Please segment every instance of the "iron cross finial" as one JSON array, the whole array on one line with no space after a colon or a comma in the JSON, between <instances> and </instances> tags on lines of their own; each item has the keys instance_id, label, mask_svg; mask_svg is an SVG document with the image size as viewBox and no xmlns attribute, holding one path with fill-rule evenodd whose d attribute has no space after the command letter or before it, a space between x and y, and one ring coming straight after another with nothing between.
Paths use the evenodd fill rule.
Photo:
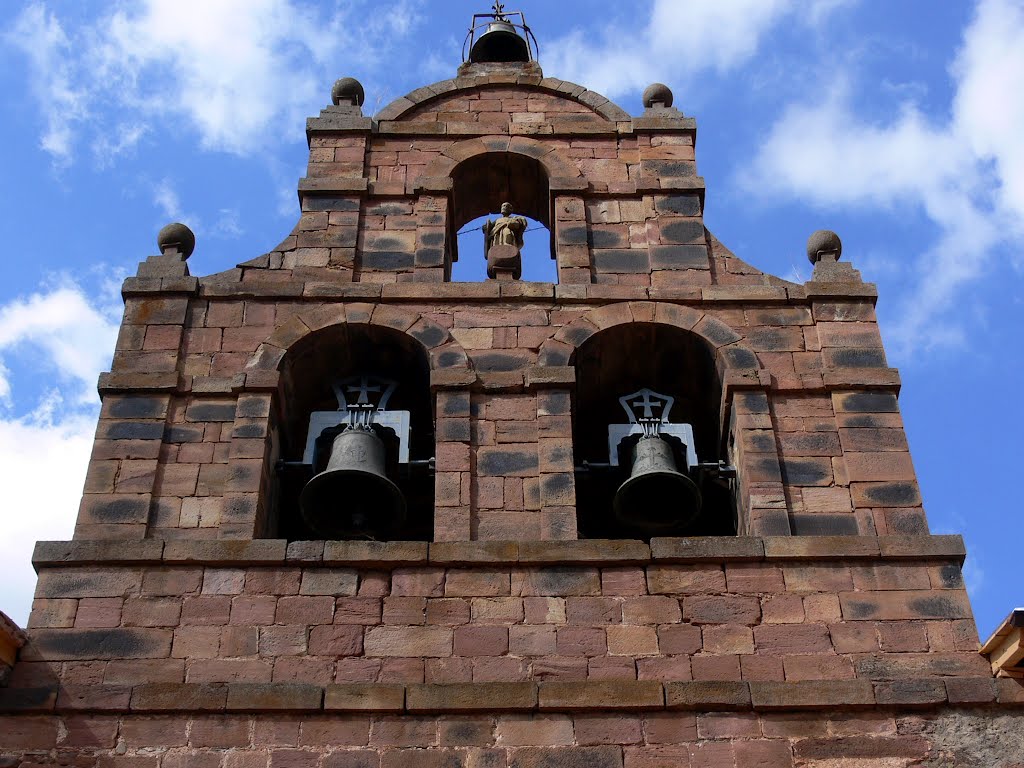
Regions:
<instances>
[{"instance_id":1,"label":"iron cross finial","mask_svg":"<svg viewBox=\"0 0 1024 768\"><path fill-rule=\"evenodd\" d=\"M503 19L504 17L504 3L495 1L493 5L492 9L496 18Z\"/></svg>"}]
</instances>

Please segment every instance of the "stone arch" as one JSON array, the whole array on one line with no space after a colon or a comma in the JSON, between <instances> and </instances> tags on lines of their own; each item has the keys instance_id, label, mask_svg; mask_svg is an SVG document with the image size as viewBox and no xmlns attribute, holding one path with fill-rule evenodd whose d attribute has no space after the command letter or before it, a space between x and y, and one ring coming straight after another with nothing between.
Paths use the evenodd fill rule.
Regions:
<instances>
[{"instance_id":1,"label":"stone arch","mask_svg":"<svg viewBox=\"0 0 1024 768\"><path fill-rule=\"evenodd\" d=\"M471 361L463 348L444 327L418 313L397 307L383 304L352 303L326 306L302 311L275 330L257 349L245 367L250 370L280 370L290 348L308 336L329 327L344 324L377 326L391 329L405 334L416 340L427 351L431 370L448 369L471 369Z\"/></svg>"},{"instance_id":2,"label":"stone arch","mask_svg":"<svg viewBox=\"0 0 1024 768\"><path fill-rule=\"evenodd\" d=\"M487 154L500 153L510 153L525 156L538 162L543 168L548 177L550 188L555 191L562 188L579 189L584 177L576 164L552 146L527 137L494 136L469 139L453 144L441 152L440 156L426 166L418 184L421 188L445 187L442 180L450 179L458 166L463 163Z\"/></svg>"},{"instance_id":3,"label":"stone arch","mask_svg":"<svg viewBox=\"0 0 1024 768\"><path fill-rule=\"evenodd\" d=\"M537 75L521 75L513 77L507 82L496 82L491 75L478 75L445 80L419 88L391 102L375 115L377 121L391 121L400 120L407 113L416 108L442 96L453 95L461 91L499 86L518 86L557 96L586 106L605 119L613 122L631 120L630 115L605 96L577 84L552 78L542 78Z\"/></svg>"},{"instance_id":4,"label":"stone arch","mask_svg":"<svg viewBox=\"0 0 1024 768\"><path fill-rule=\"evenodd\" d=\"M730 461L732 454L729 395L726 383L738 369L747 377L760 363L729 326L700 309L661 302L637 301L612 304L592 309L559 330L540 347L540 364L572 368L572 437L574 466L606 466L604 472L583 473L577 477L577 524L581 535L587 538L635 537L644 530L630 528L628 519L616 513L613 502L630 474L630 445L621 434L613 439L612 425L624 424L623 395L648 388L672 400L671 422L688 425L690 433L685 443L675 442L678 461L684 446L690 461ZM736 503L729 487L696 479L703 500L698 517L659 535L716 536L736 534Z\"/></svg>"},{"instance_id":5,"label":"stone arch","mask_svg":"<svg viewBox=\"0 0 1024 768\"><path fill-rule=\"evenodd\" d=\"M366 371L360 363L372 362L382 367L369 372L397 381L399 388L390 401L394 408L409 413L408 449L410 458L422 462L435 453L436 437L432 426L436 394L429 385L435 372L453 372L460 381L472 377L470 358L444 327L415 311L392 305L353 302L324 305L302 309L268 336L249 360L248 370L276 380L276 389L260 393L260 413L255 428L266 437L255 450L239 437L253 433L253 418L237 418L232 435L232 455L247 456L245 449L260 454L250 457L263 463L261 474L230 481L230 493L242 495L247 516L246 531L279 538L310 537L313 533L296 513L300 492L309 478L293 468L311 466L304 461L312 413L335 410L336 402L331 383L332 375ZM413 540L430 540L434 500L433 480L395 475L390 478L397 483L410 508L401 536ZM293 467L280 472L277 467Z\"/></svg>"},{"instance_id":6,"label":"stone arch","mask_svg":"<svg viewBox=\"0 0 1024 768\"><path fill-rule=\"evenodd\" d=\"M561 366L572 365L575 352L588 339L600 331L614 326L631 323L650 323L670 325L698 336L713 350L717 366L721 369L749 370L762 368L760 362L754 351L742 343L742 337L724 322L700 310L668 303L639 301L607 305L593 310L560 329L540 346L539 361L540 365Z\"/></svg>"}]
</instances>

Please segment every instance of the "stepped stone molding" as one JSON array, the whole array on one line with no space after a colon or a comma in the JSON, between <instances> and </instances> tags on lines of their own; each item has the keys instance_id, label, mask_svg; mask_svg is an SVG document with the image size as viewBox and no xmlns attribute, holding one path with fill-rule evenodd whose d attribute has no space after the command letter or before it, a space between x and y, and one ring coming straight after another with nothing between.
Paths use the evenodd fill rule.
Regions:
<instances>
[{"instance_id":1,"label":"stepped stone molding","mask_svg":"<svg viewBox=\"0 0 1024 768\"><path fill-rule=\"evenodd\" d=\"M866 537L837 536L654 538L649 545L631 540L413 542L310 541L289 543L280 539L190 541L149 539L138 541L82 540L37 542L31 561L37 570L90 565L132 565L149 564L277 567L282 564L374 566L405 567L414 564L432 564L488 567L494 565L642 565L646 563L710 563L794 561L894 561L947 560L961 565L967 555L961 535L923 535Z\"/></svg>"},{"instance_id":2,"label":"stepped stone molding","mask_svg":"<svg viewBox=\"0 0 1024 768\"><path fill-rule=\"evenodd\" d=\"M1024 708L1024 684L1017 680L980 678L946 680L926 678L874 683L862 680L777 682L767 681L644 681L494 682L441 684L342 684L322 686L300 683L149 683L132 686L62 686L0 690L0 713L130 713L134 715L173 713L405 713L411 715L481 713L680 711L723 712L737 711L790 712L823 708L845 711L884 708L938 708L953 703L960 705L1005 705Z\"/></svg>"},{"instance_id":3,"label":"stepped stone molding","mask_svg":"<svg viewBox=\"0 0 1024 768\"><path fill-rule=\"evenodd\" d=\"M520 75L496 73L464 76L441 81L417 89L392 101L375 115L376 121L398 121L419 107L427 105L432 101L441 97L495 85L523 86L567 99L588 107L595 113L610 121L631 121L631 116L606 97L571 82L529 74Z\"/></svg>"}]
</instances>

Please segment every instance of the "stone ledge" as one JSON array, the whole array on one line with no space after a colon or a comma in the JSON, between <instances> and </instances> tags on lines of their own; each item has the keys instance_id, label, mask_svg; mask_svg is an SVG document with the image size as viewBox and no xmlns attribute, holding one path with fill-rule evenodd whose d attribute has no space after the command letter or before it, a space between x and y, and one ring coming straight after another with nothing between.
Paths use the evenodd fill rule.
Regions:
<instances>
[{"instance_id":1,"label":"stone ledge","mask_svg":"<svg viewBox=\"0 0 1024 768\"><path fill-rule=\"evenodd\" d=\"M328 711L361 712L387 712L400 713L405 711L406 686L398 684L338 684L325 686L324 709Z\"/></svg>"},{"instance_id":2,"label":"stone ledge","mask_svg":"<svg viewBox=\"0 0 1024 768\"><path fill-rule=\"evenodd\" d=\"M634 540L417 542L320 541L287 542L281 539L187 541L150 539L135 541L78 540L37 542L32 561L36 568L106 564L115 565L177 564L202 565L272 565L288 562L313 566L484 565L502 564L528 566L563 565L629 565L780 560L952 560L962 564L966 552L961 535L924 535L920 536L817 536L653 538L650 545Z\"/></svg>"},{"instance_id":3,"label":"stone ledge","mask_svg":"<svg viewBox=\"0 0 1024 768\"><path fill-rule=\"evenodd\" d=\"M501 135L537 135L552 136L585 134L589 136L604 136L629 135L634 132L632 121L609 122L596 120L592 121L549 120L543 123L487 123L452 121L418 122L391 120L384 119L376 123L374 133L391 137L422 136L443 136L465 138ZM345 131L366 131L365 127L339 128L322 126L317 118L310 118L318 122L314 124L307 123L307 133L337 133Z\"/></svg>"},{"instance_id":4,"label":"stone ledge","mask_svg":"<svg viewBox=\"0 0 1024 768\"><path fill-rule=\"evenodd\" d=\"M381 287L381 299L385 301L415 301L420 302L425 299L436 300L484 301L491 305L500 297L500 284L497 280L478 283L460 283L456 282L420 283L415 282L386 284Z\"/></svg>"},{"instance_id":5,"label":"stone ledge","mask_svg":"<svg viewBox=\"0 0 1024 768\"><path fill-rule=\"evenodd\" d=\"M254 540L217 540L199 541L171 540L166 542L162 558L165 563L200 564L207 563L220 565L236 564L278 563L286 559L287 541L282 539L256 539Z\"/></svg>"},{"instance_id":6,"label":"stone ledge","mask_svg":"<svg viewBox=\"0 0 1024 768\"><path fill-rule=\"evenodd\" d=\"M912 708L928 707L946 703L948 699L946 687L942 679L914 679L910 680L897 680L875 683L874 688L874 698L876 703L883 706L888 705Z\"/></svg>"},{"instance_id":7,"label":"stone ledge","mask_svg":"<svg viewBox=\"0 0 1024 768\"><path fill-rule=\"evenodd\" d=\"M696 134L696 118L682 117L647 117L639 116L632 119L633 131L637 133L651 133L665 131L676 132L687 131Z\"/></svg>"},{"instance_id":8,"label":"stone ledge","mask_svg":"<svg viewBox=\"0 0 1024 768\"><path fill-rule=\"evenodd\" d=\"M674 538L660 537L651 539L650 544L652 559L660 561L709 562L756 560L765 559L763 539L755 537L702 537Z\"/></svg>"},{"instance_id":9,"label":"stone ledge","mask_svg":"<svg viewBox=\"0 0 1024 768\"><path fill-rule=\"evenodd\" d=\"M838 299L842 298L861 299L871 299L872 306L877 300L878 294L876 285L872 283L848 282L832 282L810 281L804 284L805 298L811 300L818 298Z\"/></svg>"},{"instance_id":10,"label":"stone ledge","mask_svg":"<svg viewBox=\"0 0 1024 768\"><path fill-rule=\"evenodd\" d=\"M156 293L167 294L183 294L188 295L195 294L199 288L199 278L190 276L172 278L142 277L130 276L124 280L121 291L122 298L126 299L138 296L144 296Z\"/></svg>"},{"instance_id":11,"label":"stone ledge","mask_svg":"<svg viewBox=\"0 0 1024 768\"><path fill-rule=\"evenodd\" d=\"M844 707L848 708L873 707L876 703L875 691L870 680L813 680L811 681L783 682L758 681L749 683L752 708L763 710L786 709L813 709L823 707Z\"/></svg>"},{"instance_id":12,"label":"stone ledge","mask_svg":"<svg viewBox=\"0 0 1024 768\"><path fill-rule=\"evenodd\" d=\"M359 115L328 115L324 116L307 118L306 127L307 141L312 135L325 134L354 133L370 133L374 127L374 122L372 118Z\"/></svg>"},{"instance_id":13,"label":"stone ledge","mask_svg":"<svg viewBox=\"0 0 1024 768\"><path fill-rule=\"evenodd\" d=\"M498 711L530 711L538 707L538 684L530 682L480 682L474 683L431 684L413 684L406 687L405 711L412 713L460 711L458 712L475 711L487 712Z\"/></svg>"},{"instance_id":14,"label":"stone ledge","mask_svg":"<svg viewBox=\"0 0 1024 768\"><path fill-rule=\"evenodd\" d=\"M622 680L593 682L589 681L542 682L538 684L538 709L553 711L663 709L665 704L664 685L658 681L640 681Z\"/></svg>"},{"instance_id":15,"label":"stone ledge","mask_svg":"<svg viewBox=\"0 0 1024 768\"><path fill-rule=\"evenodd\" d=\"M901 388L902 382L898 370L894 368L860 368L842 367L821 370L823 386L827 389L876 389L889 390L898 394Z\"/></svg>"},{"instance_id":16,"label":"stone ledge","mask_svg":"<svg viewBox=\"0 0 1024 768\"><path fill-rule=\"evenodd\" d=\"M293 299L304 298L305 283L300 279L295 279L284 282L270 281L252 282L210 283L200 285L200 298L228 298L232 299L247 298L262 298Z\"/></svg>"},{"instance_id":17,"label":"stone ledge","mask_svg":"<svg viewBox=\"0 0 1024 768\"><path fill-rule=\"evenodd\" d=\"M642 542L633 540L579 540L558 542L552 541L519 541L517 563L522 564L589 563L612 564L631 564L650 560L650 547Z\"/></svg>"},{"instance_id":18,"label":"stone ledge","mask_svg":"<svg viewBox=\"0 0 1024 768\"><path fill-rule=\"evenodd\" d=\"M223 712L227 706L228 685L223 683L151 683L133 687L130 706L132 711L159 712L180 710L202 712Z\"/></svg>"},{"instance_id":19,"label":"stone ledge","mask_svg":"<svg viewBox=\"0 0 1024 768\"><path fill-rule=\"evenodd\" d=\"M718 286L709 286L701 288L701 297L703 302L712 303L748 302L754 301L784 303L789 299L786 288L777 286L753 285L720 285Z\"/></svg>"},{"instance_id":20,"label":"stone ledge","mask_svg":"<svg viewBox=\"0 0 1024 768\"><path fill-rule=\"evenodd\" d=\"M980 678L927 678L872 682L868 680L822 680L783 682L751 681L573 681L456 683L446 684L336 684L324 686L300 683L149 683L131 687L102 685L0 689L0 712L16 714L38 712L102 712L165 713L172 712L245 713L302 712L433 714L500 711L509 712L648 711L675 710L708 711L762 711L853 710L869 708L920 709L967 705L1024 706L1024 685L1019 680Z\"/></svg>"},{"instance_id":21,"label":"stone ledge","mask_svg":"<svg viewBox=\"0 0 1024 768\"><path fill-rule=\"evenodd\" d=\"M514 562L518 561L518 542L512 541L481 541L479 542L433 542L429 544L429 561L434 564L452 565L497 564Z\"/></svg>"},{"instance_id":22,"label":"stone ledge","mask_svg":"<svg viewBox=\"0 0 1024 768\"><path fill-rule=\"evenodd\" d=\"M323 565L346 565L350 564L383 566L424 563L428 560L428 542L410 541L374 542L368 541L327 541L324 546Z\"/></svg>"},{"instance_id":23,"label":"stone ledge","mask_svg":"<svg viewBox=\"0 0 1024 768\"><path fill-rule=\"evenodd\" d=\"M117 371L100 373L97 388L101 396L126 392L134 393L143 392L155 392L168 393L182 389L179 375L176 371L160 372Z\"/></svg>"},{"instance_id":24,"label":"stone ledge","mask_svg":"<svg viewBox=\"0 0 1024 768\"><path fill-rule=\"evenodd\" d=\"M304 177L299 180L298 187L299 193L331 194L336 193L344 194L359 193L365 193L370 185L366 177L352 178L333 176L313 177Z\"/></svg>"},{"instance_id":25,"label":"stone ledge","mask_svg":"<svg viewBox=\"0 0 1024 768\"><path fill-rule=\"evenodd\" d=\"M681 303L696 307L711 307L738 302L756 302L765 306L806 304L818 298L862 300L868 292L820 293L805 298L795 287L784 288L776 286L682 286L649 288L600 284L559 284L525 281L503 284L492 281L477 283L442 282L372 284L341 282L327 269L309 268L304 274L286 282L225 280L213 281L206 277L199 279L195 288L187 291L208 299L267 298L285 298L312 301L376 298L385 302L421 301L427 299L442 301L493 301L497 298L512 303L603 303L613 300L648 300ZM143 296L180 294L186 292L180 283L144 278L128 278L124 291L126 296ZM559 181L567 190L579 192L580 179L567 179ZM665 193L673 190L658 187L657 192ZM675 191L693 191L697 188L686 187ZM335 194L352 193L339 188Z\"/></svg>"},{"instance_id":26,"label":"stone ledge","mask_svg":"<svg viewBox=\"0 0 1024 768\"><path fill-rule=\"evenodd\" d=\"M205 299L274 298L313 301L377 298L385 303L429 300L442 301L493 301L497 298L510 303L602 304L611 301L651 300L683 304L696 307L712 307L739 302L755 301L764 306L806 304L810 302L794 289L771 286L645 287L598 284L559 284L525 281L503 284L492 281L477 283L444 282L371 284L342 282L328 269L309 268L302 275L285 282L260 280L242 282L237 279L214 281L201 277L193 293ZM183 291L180 285L154 279L128 278L135 281L125 288L126 296L180 295ZM580 192L580 179L556 180L567 191ZM812 297L834 300L862 298L857 295L825 295ZM686 187L674 190L680 192L695 192L697 188ZM667 193L673 190L659 187L656 192ZM339 188L334 194L353 194Z\"/></svg>"},{"instance_id":27,"label":"stone ledge","mask_svg":"<svg viewBox=\"0 0 1024 768\"><path fill-rule=\"evenodd\" d=\"M525 384L528 390L548 388L556 388L573 387L576 383L576 369L572 366L550 366L538 365L527 367L525 375Z\"/></svg>"},{"instance_id":28,"label":"stone ledge","mask_svg":"<svg viewBox=\"0 0 1024 768\"><path fill-rule=\"evenodd\" d=\"M240 712L305 711L320 711L323 707L324 691L322 687L304 683L279 682L275 683L228 683L225 711Z\"/></svg>"},{"instance_id":29,"label":"stone ledge","mask_svg":"<svg viewBox=\"0 0 1024 768\"><path fill-rule=\"evenodd\" d=\"M162 559L165 541L157 539L138 540L37 541L35 545L31 561L37 566L53 566L67 563L76 565L99 564L142 564Z\"/></svg>"},{"instance_id":30,"label":"stone ledge","mask_svg":"<svg viewBox=\"0 0 1024 768\"><path fill-rule=\"evenodd\" d=\"M691 176L689 177L677 177L656 179L642 178L635 183L635 190L630 191L635 194L663 194L672 192L697 193L703 201L706 185L704 178L700 176Z\"/></svg>"},{"instance_id":31,"label":"stone ledge","mask_svg":"<svg viewBox=\"0 0 1024 768\"><path fill-rule=\"evenodd\" d=\"M737 681L689 681L685 682L668 682L664 683L665 691L666 707L670 709L695 710L704 710L712 708L724 710L750 709L751 703L750 683Z\"/></svg>"}]
</instances>

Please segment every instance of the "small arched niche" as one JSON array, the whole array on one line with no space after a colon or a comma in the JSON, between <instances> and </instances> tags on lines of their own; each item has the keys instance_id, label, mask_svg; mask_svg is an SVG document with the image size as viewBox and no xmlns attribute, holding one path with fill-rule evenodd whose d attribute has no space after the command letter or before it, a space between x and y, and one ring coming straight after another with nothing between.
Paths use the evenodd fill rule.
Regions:
<instances>
[{"instance_id":1,"label":"small arched niche","mask_svg":"<svg viewBox=\"0 0 1024 768\"><path fill-rule=\"evenodd\" d=\"M338 324L318 331L300 340L288 352L282 364L281 387L272 425L275 454L279 457L276 488L272 492L270 527L277 537L295 540L323 538L306 523L300 510L300 494L313 475L324 470L330 455L330 429L321 438L317 460L307 465L307 441L311 428L311 414L339 410L336 384L353 378L367 376L396 383L387 403L387 410L409 412L408 464L398 463L398 435L386 428L380 430L387 450L387 477L398 486L408 508L405 523L376 538L396 540L428 540L432 539L434 485L430 464L434 449L433 415L429 386L429 360L427 352L417 340L392 328L373 325Z\"/></svg>"},{"instance_id":2,"label":"small arched niche","mask_svg":"<svg viewBox=\"0 0 1024 768\"><path fill-rule=\"evenodd\" d=\"M573 359L577 381L573 415L574 462L577 468L577 521L581 538L648 538L655 536L735 535L736 515L731 481L718 477L712 470L691 470L688 475L697 487L702 499L699 513L692 522L655 531L617 519L613 509L616 494L632 474L632 447L639 439L635 433L618 445L618 457L611 456L609 425L627 425L631 419L619 398L648 389L672 399L669 420L672 425L691 424L695 454L699 463L715 463L725 459L720 420L721 384L716 372L712 349L697 335L669 325L641 322L612 326L592 336L576 350ZM674 446L678 469L684 470L685 450L681 442L662 426L662 437ZM671 505L677 499L657 497L657 503ZM638 397L627 400L631 403L644 399Z\"/></svg>"},{"instance_id":3,"label":"small arched niche","mask_svg":"<svg viewBox=\"0 0 1024 768\"><path fill-rule=\"evenodd\" d=\"M557 269L554 260L554 247L551 233L552 207L548 174L542 163L530 156L513 152L489 152L474 156L460 163L452 172L453 189L451 214L454 231L459 232L453 251L452 281L477 281L486 278L484 237L481 228L485 219L497 217L503 202L512 204L514 215L526 217L528 224L522 255L524 280L557 282Z\"/></svg>"}]
</instances>

